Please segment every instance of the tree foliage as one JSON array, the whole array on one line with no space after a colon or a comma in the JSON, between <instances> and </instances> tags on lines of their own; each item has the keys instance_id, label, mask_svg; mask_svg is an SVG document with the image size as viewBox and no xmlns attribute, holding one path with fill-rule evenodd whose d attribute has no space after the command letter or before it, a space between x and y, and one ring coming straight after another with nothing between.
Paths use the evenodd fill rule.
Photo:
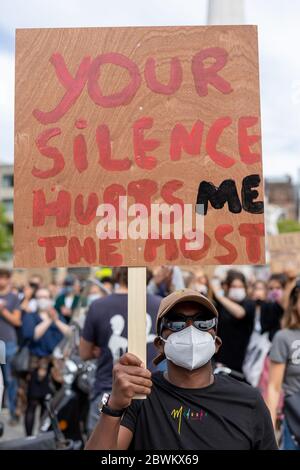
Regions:
<instances>
[{"instance_id":1,"label":"tree foliage","mask_svg":"<svg viewBox=\"0 0 300 470\"><path fill-rule=\"evenodd\" d=\"M12 252L12 234L11 229L9 226L5 211L5 209L1 203L0 205L0 259L2 260L6 260L11 256Z\"/></svg>"},{"instance_id":2,"label":"tree foliage","mask_svg":"<svg viewBox=\"0 0 300 470\"><path fill-rule=\"evenodd\" d=\"M296 232L300 231L300 223L294 220L284 219L277 222L279 233L283 233Z\"/></svg>"}]
</instances>

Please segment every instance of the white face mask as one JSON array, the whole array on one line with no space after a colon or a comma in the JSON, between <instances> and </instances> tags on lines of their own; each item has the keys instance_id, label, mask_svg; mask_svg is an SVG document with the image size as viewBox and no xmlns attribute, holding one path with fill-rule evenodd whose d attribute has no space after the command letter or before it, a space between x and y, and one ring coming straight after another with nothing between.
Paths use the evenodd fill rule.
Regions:
<instances>
[{"instance_id":1,"label":"white face mask","mask_svg":"<svg viewBox=\"0 0 300 470\"><path fill-rule=\"evenodd\" d=\"M246 296L246 293L245 288L239 287L231 287L233 288L229 288L228 295L229 298L234 301L239 302L243 301Z\"/></svg>"},{"instance_id":2,"label":"white face mask","mask_svg":"<svg viewBox=\"0 0 300 470\"><path fill-rule=\"evenodd\" d=\"M167 339L161 338L165 343L164 353L167 359L179 366L189 370L193 370L201 367L209 361L215 353L215 340L210 333L199 330L192 325L178 332L172 333Z\"/></svg>"},{"instance_id":3,"label":"white face mask","mask_svg":"<svg viewBox=\"0 0 300 470\"><path fill-rule=\"evenodd\" d=\"M198 283L196 283L195 286L195 290L196 290L202 294L206 296L207 296L208 292L208 287L206 285Z\"/></svg>"},{"instance_id":4,"label":"white face mask","mask_svg":"<svg viewBox=\"0 0 300 470\"><path fill-rule=\"evenodd\" d=\"M45 298L40 298L36 299L37 303L37 307L39 311L47 311L53 306L53 302L51 299Z\"/></svg>"},{"instance_id":5,"label":"white face mask","mask_svg":"<svg viewBox=\"0 0 300 470\"><path fill-rule=\"evenodd\" d=\"M100 294L91 294L87 296L87 305L90 306L92 302L102 297L101 296Z\"/></svg>"}]
</instances>

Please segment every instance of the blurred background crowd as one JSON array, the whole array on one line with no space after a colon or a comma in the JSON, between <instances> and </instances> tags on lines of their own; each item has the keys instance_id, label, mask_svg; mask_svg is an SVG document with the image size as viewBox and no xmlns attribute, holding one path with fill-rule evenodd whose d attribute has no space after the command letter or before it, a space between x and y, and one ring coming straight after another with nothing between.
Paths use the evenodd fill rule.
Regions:
<instances>
[{"instance_id":1,"label":"blurred background crowd","mask_svg":"<svg viewBox=\"0 0 300 470\"><path fill-rule=\"evenodd\" d=\"M6 364L2 366L5 384L3 416L7 416L5 426L11 430L17 429L27 436L50 430L54 426L53 413L57 418L58 428L66 437L83 443L98 418L98 404L103 394L110 391L113 365L127 349L127 268L99 268L87 277L81 276L71 269L60 279L45 280L42 275L34 272L23 282L8 269L3 267L0 271L0 339L6 343ZM215 372L228 374L259 388L269 407L278 438L284 448L299 450L299 443L285 418L283 404L286 398L300 391L300 286L295 269L287 269L283 272L272 274L266 270L241 269L200 267L189 270L168 266L159 266L147 271L147 353L148 367L153 373L156 369L152 363L155 353L154 344L156 315L161 298L175 290L187 287L195 289L211 299L217 307L219 314L218 334L224 343L215 358ZM161 363L159 369L165 369L165 363Z\"/></svg>"}]
</instances>

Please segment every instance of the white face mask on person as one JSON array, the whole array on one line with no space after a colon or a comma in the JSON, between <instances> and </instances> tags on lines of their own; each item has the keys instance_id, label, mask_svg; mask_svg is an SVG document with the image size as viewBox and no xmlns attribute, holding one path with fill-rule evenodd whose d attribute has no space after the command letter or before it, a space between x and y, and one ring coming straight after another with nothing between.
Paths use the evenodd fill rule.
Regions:
<instances>
[{"instance_id":1,"label":"white face mask on person","mask_svg":"<svg viewBox=\"0 0 300 470\"><path fill-rule=\"evenodd\" d=\"M206 285L198 283L197 282L194 286L194 289L204 295L207 296L208 292L208 287Z\"/></svg>"},{"instance_id":2,"label":"white face mask on person","mask_svg":"<svg viewBox=\"0 0 300 470\"><path fill-rule=\"evenodd\" d=\"M91 294L87 296L87 304L89 307L92 303L93 302L98 299L102 297L101 296L100 294Z\"/></svg>"},{"instance_id":3,"label":"white face mask on person","mask_svg":"<svg viewBox=\"0 0 300 470\"><path fill-rule=\"evenodd\" d=\"M199 330L192 325L178 332L173 333L166 339L160 337L165 343L164 351L166 358L175 364L186 369L191 370L199 368L208 363L216 351L215 348L215 340L211 334L205 331Z\"/></svg>"},{"instance_id":4,"label":"white face mask on person","mask_svg":"<svg viewBox=\"0 0 300 470\"><path fill-rule=\"evenodd\" d=\"M37 307L39 311L46 311L53 307L53 302L51 299L45 298L40 298L36 299L37 303Z\"/></svg>"},{"instance_id":5,"label":"white face mask on person","mask_svg":"<svg viewBox=\"0 0 300 470\"><path fill-rule=\"evenodd\" d=\"M231 287L233 288L229 288L228 295L228 297L232 300L236 302L240 302L244 300L246 296L246 292L245 288L241 287Z\"/></svg>"}]
</instances>

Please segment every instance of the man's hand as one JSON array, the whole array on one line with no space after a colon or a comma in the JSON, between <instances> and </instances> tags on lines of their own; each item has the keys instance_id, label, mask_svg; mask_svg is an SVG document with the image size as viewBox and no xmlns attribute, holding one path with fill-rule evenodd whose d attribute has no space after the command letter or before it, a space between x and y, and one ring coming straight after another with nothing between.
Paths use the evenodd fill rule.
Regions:
<instances>
[{"instance_id":1,"label":"man's hand","mask_svg":"<svg viewBox=\"0 0 300 470\"><path fill-rule=\"evenodd\" d=\"M151 392L152 383L151 378L151 372L147 370L141 360L133 354L127 353L120 358L119 363L116 363L113 369L113 380L112 391L108 405L113 409L121 409L126 408L130 405L132 400L135 395L149 395Z\"/></svg>"}]
</instances>

